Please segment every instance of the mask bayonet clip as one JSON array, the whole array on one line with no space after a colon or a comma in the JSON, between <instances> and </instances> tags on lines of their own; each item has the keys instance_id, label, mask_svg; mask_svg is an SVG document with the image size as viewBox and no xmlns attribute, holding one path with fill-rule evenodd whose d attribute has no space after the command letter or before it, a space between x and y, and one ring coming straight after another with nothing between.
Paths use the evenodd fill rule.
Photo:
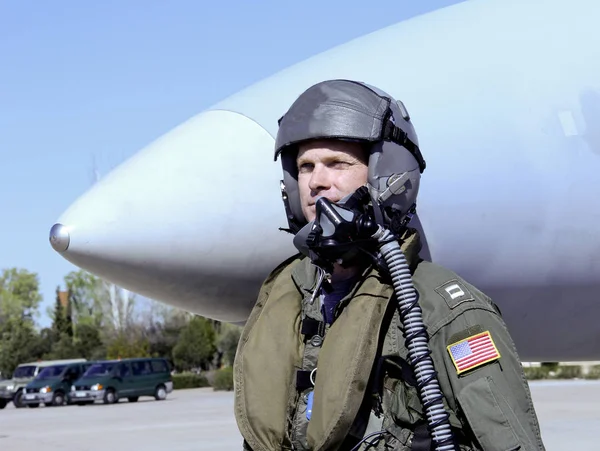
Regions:
<instances>
[{"instance_id":1,"label":"mask bayonet clip","mask_svg":"<svg viewBox=\"0 0 600 451\"><path fill-rule=\"evenodd\" d=\"M309 303L312 305L314 302L320 291L322 285L325 278L325 271L318 267L319 271L319 276L314 290L311 296Z\"/></svg>"}]
</instances>

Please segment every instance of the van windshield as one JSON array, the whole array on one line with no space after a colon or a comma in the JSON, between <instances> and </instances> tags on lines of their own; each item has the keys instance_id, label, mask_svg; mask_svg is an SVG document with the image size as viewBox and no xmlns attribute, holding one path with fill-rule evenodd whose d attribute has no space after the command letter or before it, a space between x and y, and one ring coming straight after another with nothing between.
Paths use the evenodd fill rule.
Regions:
<instances>
[{"instance_id":1,"label":"van windshield","mask_svg":"<svg viewBox=\"0 0 600 451\"><path fill-rule=\"evenodd\" d=\"M38 374L37 379L48 379L60 377L64 371L66 367L66 365L57 365L53 366L50 366L45 368Z\"/></svg>"},{"instance_id":2,"label":"van windshield","mask_svg":"<svg viewBox=\"0 0 600 451\"><path fill-rule=\"evenodd\" d=\"M31 378L35 375L36 366L32 365L28 365L30 366L21 366L19 367L14 371L13 378Z\"/></svg>"},{"instance_id":3,"label":"van windshield","mask_svg":"<svg viewBox=\"0 0 600 451\"><path fill-rule=\"evenodd\" d=\"M105 362L103 363L98 363L94 364L84 373L83 377L94 376L106 376L111 374L117 363L111 362Z\"/></svg>"}]
</instances>

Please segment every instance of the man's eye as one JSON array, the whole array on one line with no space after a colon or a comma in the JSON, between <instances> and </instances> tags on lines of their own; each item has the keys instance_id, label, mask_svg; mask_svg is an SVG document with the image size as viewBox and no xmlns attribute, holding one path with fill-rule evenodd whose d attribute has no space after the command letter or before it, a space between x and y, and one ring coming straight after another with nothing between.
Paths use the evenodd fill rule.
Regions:
<instances>
[{"instance_id":1,"label":"man's eye","mask_svg":"<svg viewBox=\"0 0 600 451\"><path fill-rule=\"evenodd\" d=\"M312 171L314 167L314 165L309 163L303 163L305 164L301 164L298 169L300 173L301 172L304 173Z\"/></svg>"},{"instance_id":2,"label":"man's eye","mask_svg":"<svg viewBox=\"0 0 600 451\"><path fill-rule=\"evenodd\" d=\"M347 168L350 164L350 163L343 161L336 161L331 164L331 167L338 169L343 169Z\"/></svg>"}]
</instances>

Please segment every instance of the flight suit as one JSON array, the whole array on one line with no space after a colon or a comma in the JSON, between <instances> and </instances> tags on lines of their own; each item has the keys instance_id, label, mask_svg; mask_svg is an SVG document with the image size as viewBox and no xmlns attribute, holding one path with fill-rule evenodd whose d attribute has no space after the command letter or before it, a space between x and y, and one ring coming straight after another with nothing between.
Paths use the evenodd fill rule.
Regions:
<instances>
[{"instance_id":1,"label":"flight suit","mask_svg":"<svg viewBox=\"0 0 600 451\"><path fill-rule=\"evenodd\" d=\"M234 368L235 416L247 450L350 450L371 432L384 431L371 440L375 449L413 450L434 449L426 426L424 412L410 365L395 295L388 277L372 267L365 269L355 286L337 306L334 324L324 324L316 293L318 270L308 259L294 256L276 268L266 280L240 338ZM417 232L411 231L403 238L402 249L410 266L429 340L429 344L449 420L461 450L510 451L544 450L534 406L515 346L496 306L486 295L451 271L418 258L420 244ZM484 341L488 354L477 354L477 345ZM463 353L470 346L474 359ZM368 449L364 442L359 449Z\"/></svg>"}]
</instances>

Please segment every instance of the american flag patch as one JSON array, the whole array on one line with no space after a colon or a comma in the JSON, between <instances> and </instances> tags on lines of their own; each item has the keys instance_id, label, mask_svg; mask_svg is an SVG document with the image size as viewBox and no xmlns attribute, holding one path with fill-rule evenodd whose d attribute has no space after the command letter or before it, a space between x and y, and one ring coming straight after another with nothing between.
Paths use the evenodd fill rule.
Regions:
<instances>
[{"instance_id":1,"label":"american flag patch","mask_svg":"<svg viewBox=\"0 0 600 451\"><path fill-rule=\"evenodd\" d=\"M466 371L500 358L500 354L493 341L489 331L485 331L459 341L447 347L448 351L457 370L457 373L460 374Z\"/></svg>"}]
</instances>

